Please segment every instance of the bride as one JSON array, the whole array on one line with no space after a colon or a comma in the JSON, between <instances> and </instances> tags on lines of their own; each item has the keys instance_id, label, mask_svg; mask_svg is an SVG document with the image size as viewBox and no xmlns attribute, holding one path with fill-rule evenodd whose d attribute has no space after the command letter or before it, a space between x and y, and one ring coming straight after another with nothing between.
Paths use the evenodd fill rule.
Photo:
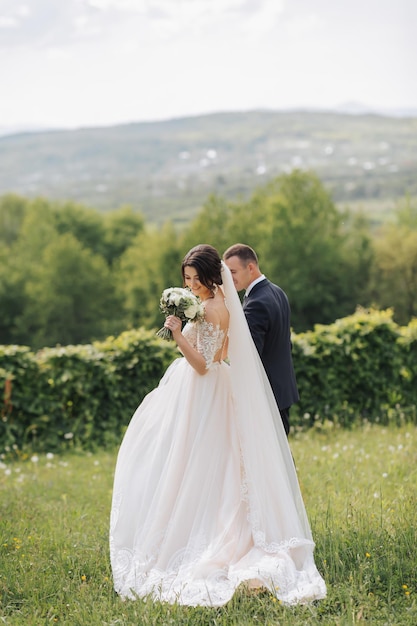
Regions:
<instances>
[{"instance_id":1,"label":"bride","mask_svg":"<svg viewBox=\"0 0 417 626\"><path fill-rule=\"evenodd\" d=\"M193 606L221 606L229 601L240 584L266 588L285 604L305 603L326 596L325 584L314 563L314 545L291 454L272 391L250 334L230 272L211 245L198 245L188 252L182 263L184 285L202 300L205 312L204 319L187 323L182 331L178 317L168 316L165 322L183 355L170 365L157 387L147 395L134 414L120 447L115 471L110 530L110 554L115 589L122 597L133 599L150 595L153 599Z\"/></svg>"}]
</instances>

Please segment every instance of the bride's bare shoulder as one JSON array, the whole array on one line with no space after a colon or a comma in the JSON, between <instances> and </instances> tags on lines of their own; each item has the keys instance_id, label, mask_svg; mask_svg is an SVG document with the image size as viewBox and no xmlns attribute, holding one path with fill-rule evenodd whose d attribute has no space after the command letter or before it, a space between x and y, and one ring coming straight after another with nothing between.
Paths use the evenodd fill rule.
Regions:
<instances>
[{"instance_id":1,"label":"bride's bare shoulder","mask_svg":"<svg viewBox=\"0 0 417 626\"><path fill-rule=\"evenodd\" d=\"M205 316L207 321L217 324L223 325L229 317L229 313L227 309L224 301L224 297L220 295L210 299L205 302Z\"/></svg>"}]
</instances>

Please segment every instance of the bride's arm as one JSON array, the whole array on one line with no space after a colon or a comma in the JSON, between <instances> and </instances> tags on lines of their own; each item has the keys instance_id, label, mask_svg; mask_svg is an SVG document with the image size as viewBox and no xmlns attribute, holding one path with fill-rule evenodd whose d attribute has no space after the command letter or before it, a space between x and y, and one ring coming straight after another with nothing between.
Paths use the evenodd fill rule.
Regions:
<instances>
[{"instance_id":1,"label":"bride's arm","mask_svg":"<svg viewBox=\"0 0 417 626\"><path fill-rule=\"evenodd\" d=\"M222 354L222 360L227 360L228 358L228 351L229 337L227 336L223 347Z\"/></svg>"},{"instance_id":2,"label":"bride's arm","mask_svg":"<svg viewBox=\"0 0 417 626\"><path fill-rule=\"evenodd\" d=\"M203 375L207 374L207 366L206 361L203 355L192 347L191 345L181 332L182 326L181 320L174 316L168 316L164 325L171 330L172 335L184 357L185 357L191 366L196 370L198 374ZM206 319L209 322L214 320L208 318L213 317L213 313L206 312Z\"/></svg>"}]
</instances>

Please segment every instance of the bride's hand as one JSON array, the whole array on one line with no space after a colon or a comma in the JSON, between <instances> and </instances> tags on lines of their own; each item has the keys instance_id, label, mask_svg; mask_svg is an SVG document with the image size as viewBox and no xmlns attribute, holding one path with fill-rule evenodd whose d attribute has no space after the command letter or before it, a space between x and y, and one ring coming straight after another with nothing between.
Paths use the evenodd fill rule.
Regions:
<instances>
[{"instance_id":1,"label":"bride's hand","mask_svg":"<svg viewBox=\"0 0 417 626\"><path fill-rule=\"evenodd\" d=\"M181 321L178 317L171 315L167 317L165 321L164 326L170 330L174 339L180 335L182 330L182 323Z\"/></svg>"}]
</instances>

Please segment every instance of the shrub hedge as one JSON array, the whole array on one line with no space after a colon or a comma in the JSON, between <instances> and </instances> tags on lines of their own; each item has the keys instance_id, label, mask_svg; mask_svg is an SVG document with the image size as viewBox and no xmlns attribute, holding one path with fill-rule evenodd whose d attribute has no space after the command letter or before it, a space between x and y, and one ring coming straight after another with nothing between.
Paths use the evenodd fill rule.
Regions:
<instances>
[{"instance_id":1,"label":"shrub hedge","mask_svg":"<svg viewBox=\"0 0 417 626\"><path fill-rule=\"evenodd\" d=\"M143 398L158 382L167 366L178 354L173 343L164 342L156 338L154 333L141 329L126 332L115 338L111 337L104 341L86 345L46 348L35 353L22 346L0 346L0 383L4 389L4 399L1 414L0 448L21 449L31 443L31 448L41 451L52 451L75 446L90 449L119 443L124 429L137 406Z\"/></svg>"},{"instance_id":2,"label":"shrub hedge","mask_svg":"<svg viewBox=\"0 0 417 626\"><path fill-rule=\"evenodd\" d=\"M155 387L169 363L178 355L175 344L158 340L153 332L140 329L88 345L46 348L34 354L25 346L0 346L0 384L4 390L0 426L0 452L28 447L41 451L52 451L74 446L90 449L118 444L136 407L150 390ZM295 429L314 425L322 427L330 422L346 426L363 419L374 421L416 420L417 392L417 318L406 327L400 327L392 320L392 311L358 310L354 315L339 320L328 326L316 326L314 330L293 336L293 354L301 400L291 411L291 423Z\"/></svg>"},{"instance_id":3,"label":"shrub hedge","mask_svg":"<svg viewBox=\"0 0 417 626\"><path fill-rule=\"evenodd\" d=\"M417 319L412 320L407 327L399 327L392 319L393 311L389 309L384 311L359 309L353 315L340 319L328 326L317 325L314 330L293 336L293 354L301 400L292 410L291 419L293 425L303 425L322 424L329 420L347 426L360 419L385 423L394 420L416 420L417 390Z\"/></svg>"}]
</instances>

